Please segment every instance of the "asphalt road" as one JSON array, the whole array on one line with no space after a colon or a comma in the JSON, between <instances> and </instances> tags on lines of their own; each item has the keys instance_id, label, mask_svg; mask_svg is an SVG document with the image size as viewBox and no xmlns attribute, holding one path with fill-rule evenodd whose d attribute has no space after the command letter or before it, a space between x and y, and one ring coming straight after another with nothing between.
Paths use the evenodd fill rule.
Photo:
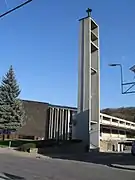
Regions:
<instances>
[{"instance_id":1,"label":"asphalt road","mask_svg":"<svg viewBox=\"0 0 135 180\"><path fill-rule=\"evenodd\" d=\"M41 180L92 180L133 180L135 179L135 172L133 171L127 171L115 169L112 168L102 164L98 164L87 162L81 162L69 160L51 159L44 159L28 158L24 157L14 156L11 154L0 154L0 174L1 172L0 179L5 173L6 177L10 177L15 180L17 179L28 180L32 180L36 179Z\"/></svg>"}]
</instances>

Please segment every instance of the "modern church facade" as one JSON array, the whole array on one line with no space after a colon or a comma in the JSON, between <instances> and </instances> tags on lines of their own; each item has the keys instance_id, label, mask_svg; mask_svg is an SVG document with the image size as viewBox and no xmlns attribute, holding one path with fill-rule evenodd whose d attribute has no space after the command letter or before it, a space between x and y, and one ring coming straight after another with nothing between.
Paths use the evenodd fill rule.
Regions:
<instances>
[{"instance_id":1,"label":"modern church facade","mask_svg":"<svg viewBox=\"0 0 135 180\"><path fill-rule=\"evenodd\" d=\"M114 149L118 151L123 149L123 145L119 145L127 140L131 141L134 139L135 129L135 123L125 120L100 113L100 58L99 35L99 27L95 21L90 17L91 10L87 9L88 16L83 18L79 20L80 25L79 42L79 50L78 73L78 108L53 105L48 103L29 101L23 101L27 116L26 123L16 134L19 138L26 137L24 138L44 139L67 140L72 139L76 139L80 140L84 143L84 147L87 146L91 149L98 150L103 150L105 151Z\"/></svg>"}]
</instances>

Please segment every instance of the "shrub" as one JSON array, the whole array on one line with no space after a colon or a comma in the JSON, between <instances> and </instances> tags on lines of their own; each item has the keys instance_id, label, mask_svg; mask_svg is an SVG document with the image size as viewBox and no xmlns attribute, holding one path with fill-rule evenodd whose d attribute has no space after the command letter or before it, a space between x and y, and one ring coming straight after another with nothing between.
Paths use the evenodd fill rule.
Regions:
<instances>
[{"instance_id":1,"label":"shrub","mask_svg":"<svg viewBox=\"0 0 135 180\"><path fill-rule=\"evenodd\" d=\"M26 152L30 152L30 149L35 148L36 148L36 144L32 143L26 143L22 145L18 148L18 150Z\"/></svg>"}]
</instances>

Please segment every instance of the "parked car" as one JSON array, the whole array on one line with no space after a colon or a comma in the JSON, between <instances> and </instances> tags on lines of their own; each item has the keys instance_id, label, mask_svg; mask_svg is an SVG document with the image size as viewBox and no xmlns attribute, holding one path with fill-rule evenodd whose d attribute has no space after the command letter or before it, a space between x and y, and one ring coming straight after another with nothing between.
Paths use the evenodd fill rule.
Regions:
<instances>
[{"instance_id":1,"label":"parked car","mask_svg":"<svg viewBox=\"0 0 135 180\"><path fill-rule=\"evenodd\" d=\"M132 144L131 151L132 155L135 156L135 142L134 140Z\"/></svg>"}]
</instances>

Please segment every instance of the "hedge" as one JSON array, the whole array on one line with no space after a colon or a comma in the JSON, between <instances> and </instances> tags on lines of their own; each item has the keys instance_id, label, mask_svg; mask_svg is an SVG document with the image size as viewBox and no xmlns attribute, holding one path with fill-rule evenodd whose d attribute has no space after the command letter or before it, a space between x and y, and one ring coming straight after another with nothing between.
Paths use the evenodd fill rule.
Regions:
<instances>
[{"instance_id":1,"label":"hedge","mask_svg":"<svg viewBox=\"0 0 135 180\"><path fill-rule=\"evenodd\" d=\"M36 144L32 143L26 143L17 148L17 150L26 152L30 152L30 149L35 148L36 148Z\"/></svg>"}]
</instances>

